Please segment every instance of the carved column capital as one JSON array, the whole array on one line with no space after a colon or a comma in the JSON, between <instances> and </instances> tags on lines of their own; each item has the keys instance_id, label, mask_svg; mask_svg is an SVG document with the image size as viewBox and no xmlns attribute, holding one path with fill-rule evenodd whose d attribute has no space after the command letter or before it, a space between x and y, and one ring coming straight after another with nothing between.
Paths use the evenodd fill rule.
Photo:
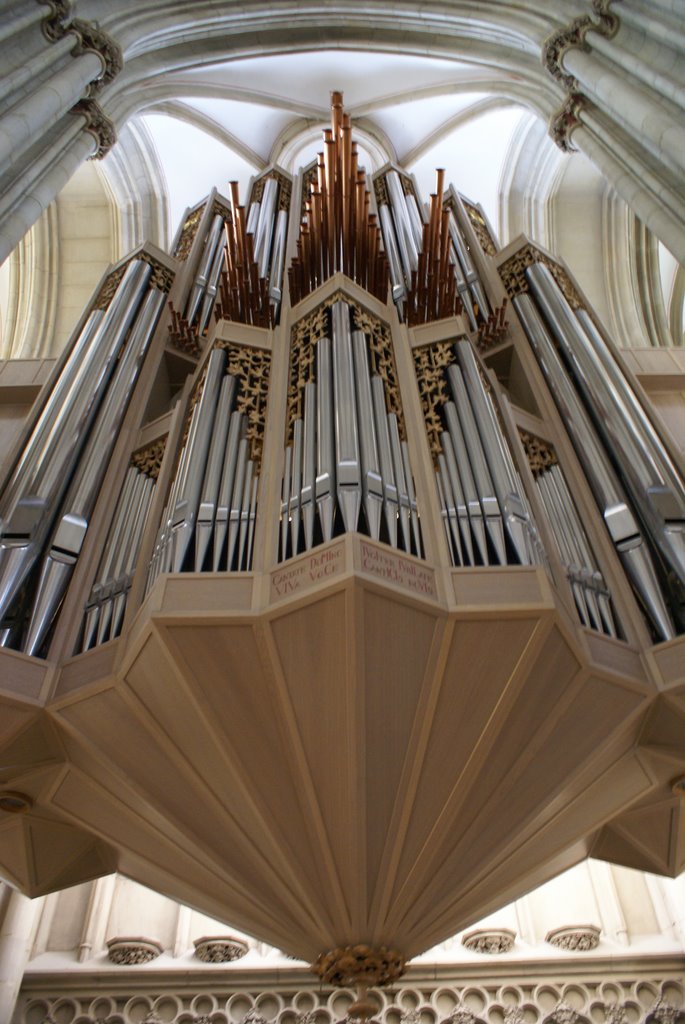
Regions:
<instances>
[{"instance_id":1,"label":"carved column capital","mask_svg":"<svg viewBox=\"0 0 685 1024\"><path fill-rule=\"evenodd\" d=\"M99 28L95 23L74 17L68 25L68 31L76 35L76 43L71 55L76 56L88 52L94 52L100 57L103 63L103 74L91 84L91 95L115 78L123 68L123 55L120 46L109 34Z\"/></svg>"},{"instance_id":2,"label":"carved column capital","mask_svg":"<svg viewBox=\"0 0 685 1024\"><path fill-rule=\"evenodd\" d=\"M66 34L67 30L67 26L71 13L72 8L70 0L37 0L38 3L49 7L49 10L41 22L41 27L44 35L51 42L55 42Z\"/></svg>"},{"instance_id":3,"label":"carved column capital","mask_svg":"<svg viewBox=\"0 0 685 1024\"><path fill-rule=\"evenodd\" d=\"M575 18L569 25L554 32L543 44L542 61L546 69L554 78L562 83L567 90L576 90L578 83L574 76L563 70L562 63L564 54L571 48L580 48L588 52L589 48L585 38L588 28L592 26L593 20L589 14Z\"/></svg>"},{"instance_id":4,"label":"carved column capital","mask_svg":"<svg viewBox=\"0 0 685 1024\"><path fill-rule=\"evenodd\" d=\"M93 98L84 98L71 108L71 113L81 115L86 118L85 130L92 134L97 141L98 147L92 159L101 159L106 155L116 142L116 133L113 122L107 117L98 103Z\"/></svg>"},{"instance_id":5,"label":"carved column capital","mask_svg":"<svg viewBox=\"0 0 685 1024\"><path fill-rule=\"evenodd\" d=\"M565 152L572 152L576 149L570 144L570 134L579 123L578 113L584 103L588 102L579 89L580 84L577 79L563 68L563 57L568 50L574 48L589 52L591 48L586 39L587 33L591 30L611 39L618 30L620 23L618 16L610 10L611 4L621 0L592 0L593 14L582 15L575 18L566 26L559 28L547 38L543 44L541 57L543 65L552 77L563 85L569 95L563 106L551 119L549 125L549 133L556 144Z\"/></svg>"}]
</instances>

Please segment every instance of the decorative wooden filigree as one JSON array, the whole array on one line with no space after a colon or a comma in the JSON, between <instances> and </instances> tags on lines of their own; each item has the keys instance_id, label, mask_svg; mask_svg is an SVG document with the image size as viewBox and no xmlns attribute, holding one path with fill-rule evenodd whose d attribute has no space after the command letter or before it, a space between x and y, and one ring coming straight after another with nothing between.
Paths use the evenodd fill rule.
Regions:
<instances>
[{"instance_id":1,"label":"decorative wooden filigree","mask_svg":"<svg viewBox=\"0 0 685 1024\"><path fill-rule=\"evenodd\" d=\"M311 313L297 321L291 332L290 363L287 410L287 426L288 444L292 439L292 431L295 420L303 417L305 384L315 379L315 347L319 339L330 335L329 309L336 301L343 300L349 305L352 316L352 329L362 331L368 336L371 364L371 373L380 376L384 383L387 411L397 415L400 438L406 439L402 406L390 330L387 325L338 289Z\"/></svg>"},{"instance_id":2,"label":"decorative wooden filigree","mask_svg":"<svg viewBox=\"0 0 685 1024\"><path fill-rule=\"evenodd\" d=\"M250 195L250 204L254 202L261 202L266 181L273 178L279 185L278 202L277 210L282 210L289 211L292 194L292 182L285 174L275 168L272 168L259 177L254 183Z\"/></svg>"},{"instance_id":3,"label":"decorative wooden filigree","mask_svg":"<svg viewBox=\"0 0 685 1024\"><path fill-rule=\"evenodd\" d=\"M481 247L485 253L491 256L495 256L498 250L495 242L491 234L486 220L480 208L466 199L462 195L461 199L465 210Z\"/></svg>"},{"instance_id":4,"label":"decorative wooden filigree","mask_svg":"<svg viewBox=\"0 0 685 1024\"><path fill-rule=\"evenodd\" d=\"M159 474L164 455L167 439L167 435L149 444L133 453L131 460L131 465L139 471L152 479L156 480Z\"/></svg>"},{"instance_id":5,"label":"decorative wooden filigree","mask_svg":"<svg viewBox=\"0 0 685 1024\"><path fill-rule=\"evenodd\" d=\"M551 444L536 436L524 430L519 430L520 439L523 446L532 472L535 478L551 467L558 464L558 459L554 448Z\"/></svg>"},{"instance_id":6,"label":"decorative wooden filigree","mask_svg":"<svg viewBox=\"0 0 685 1024\"><path fill-rule=\"evenodd\" d=\"M132 261L140 260L149 264L153 269L149 282L149 286L157 288L165 293L169 292L174 276L173 272L146 252L139 252L133 254L128 260L110 272L104 280L93 302L93 309L107 309L121 281L128 266Z\"/></svg>"},{"instance_id":7,"label":"decorative wooden filigree","mask_svg":"<svg viewBox=\"0 0 685 1024\"><path fill-rule=\"evenodd\" d=\"M189 214L185 221L177 244L174 253L175 258L181 261L185 261L190 253L205 207L204 202Z\"/></svg>"},{"instance_id":8,"label":"decorative wooden filigree","mask_svg":"<svg viewBox=\"0 0 685 1024\"><path fill-rule=\"evenodd\" d=\"M527 243L499 267L499 274L510 298L529 291L529 287L524 271L530 266L536 263L541 263L549 268L567 301L573 309L584 308L583 302L573 283L564 268L531 243Z\"/></svg>"},{"instance_id":9,"label":"decorative wooden filigree","mask_svg":"<svg viewBox=\"0 0 685 1024\"><path fill-rule=\"evenodd\" d=\"M269 351L259 348L244 345L231 341L218 340L215 345L226 350L228 354L226 372L236 378L236 390L235 409L245 415L248 424L246 435L250 443L250 456L255 464L255 474L260 472L263 449L268 390L270 377L271 355Z\"/></svg>"},{"instance_id":10,"label":"decorative wooden filigree","mask_svg":"<svg viewBox=\"0 0 685 1024\"><path fill-rule=\"evenodd\" d=\"M414 349L413 354L417 380L424 418L431 454L436 465L438 456L442 451L440 435L444 428L440 412L441 407L451 398L446 376L445 369L455 361L453 346L454 340L431 343Z\"/></svg>"}]
</instances>

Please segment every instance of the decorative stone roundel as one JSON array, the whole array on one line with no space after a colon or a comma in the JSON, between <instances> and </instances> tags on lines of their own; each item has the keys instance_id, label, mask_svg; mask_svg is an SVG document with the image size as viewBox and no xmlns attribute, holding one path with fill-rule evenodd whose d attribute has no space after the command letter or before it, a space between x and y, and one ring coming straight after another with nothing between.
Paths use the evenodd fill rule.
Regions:
<instances>
[{"instance_id":1,"label":"decorative stone roundel","mask_svg":"<svg viewBox=\"0 0 685 1024\"><path fill-rule=\"evenodd\" d=\"M516 933L508 929L478 929L465 934L462 939L462 944L468 949L475 952L487 954L499 954L509 952L513 947Z\"/></svg>"},{"instance_id":2,"label":"decorative stone roundel","mask_svg":"<svg viewBox=\"0 0 685 1024\"><path fill-rule=\"evenodd\" d=\"M157 940L140 937L117 937L107 940L108 954L109 960L116 964L125 966L145 964L159 956L162 951L162 945Z\"/></svg>"},{"instance_id":3,"label":"decorative stone roundel","mask_svg":"<svg viewBox=\"0 0 685 1024\"><path fill-rule=\"evenodd\" d=\"M583 925L581 926L565 926L549 931L545 938L546 942L558 948L569 951L582 952L594 950L598 946L601 930L595 925Z\"/></svg>"},{"instance_id":4,"label":"decorative stone roundel","mask_svg":"<svg viewBox=\"0 0 685 1024\"><path fill-rule=\"evenodd\" d=\"M248 944L241 939L231 936L220 936L212 937L206 936L194 940L195 954L201 961L208 963L222 963L234 961L244 956L248 950Z\"/></svg>"}]
</instances>

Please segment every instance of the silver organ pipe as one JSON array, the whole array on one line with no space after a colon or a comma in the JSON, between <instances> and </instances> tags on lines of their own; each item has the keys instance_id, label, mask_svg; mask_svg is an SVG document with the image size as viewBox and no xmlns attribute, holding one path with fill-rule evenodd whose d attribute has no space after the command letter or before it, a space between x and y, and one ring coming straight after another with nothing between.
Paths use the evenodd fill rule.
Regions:
<instances>
[{"instance_id":1,"label":"silver organ pipe","mask_svg":"<svg viewBox=\"0 0 685 1024\"><path fill-rule=\"evenodd\" d=\"M448 375L454 398L454 407L460 422L479 502L482 512L488 538L495 554L497 564L507 564L502 514L492 478L490 465L486 456L482 437L476 423L471 403L472 397L467 392L460 368L453 363L448 369Z\"/></svg>"},{"instance_id":2,"label":"silver organ pipe","mask_svg":"<svg viewBox=\"0 0 685 1024\"><path fill-rule=\"evenodd\" d=\"M532 561L531 553L533 546L530 535L531 527L522 487L491 400L485 389L471 344L464 339L456 343L456 352L469 392L470 401L492 478L508 538L520 564L528 564Z\"/></svg>"},{"instance_id":3,"label":"silver organ pipe","mask_svg":"<svg viewBox=\"0 0 685 1024\"><path fill-rule=\"evenodd\" d=\"M186 304L184 312L184 318L189 325L193 325L200 310L202 301L209 284L212 268L216 260L217 252L223 252L223 233L224 219L218 212L214 216L206 238L196 274Z\"/></svg>"},{"instance_id":4,"label":"silver organ pipe","mask_svg":"<svg viewBox=\"0 0 685 1024\"><path fill-rule=\"evenodd\" d=\"M221 382L226 360L226 352L221 349L213 349L209 359L205 378L198 404L198 411L194 423L194 427L184 479L177 495L175 507L172 512L171 539L172 552L171 563L173 573L183 570L191 540L194 535L201 490L205 472Z\"/></svg>"},{"instance_id":5,"label":"silver organ pipe","mask_svg":"<svg viewBox=\"0 0 685 1024\"><path fill-rule=\"evenodd\" d=\"M3 534L0 540L0 618L23 616L25 609L17 604L24 586L44 555L46 543L82 454L110 382L129 330L135 319L151 273L151 265L138 259L129 263L105 314L82 349L77 342L78 365L65 367L68 386L56 385L62 400L59 409L53 401L48 402L29 442L29 457L17 467L21 483L9 487L11 498L4 511ZM88 473L88 458L84 457L81 472Z\"/></svg>"},{"instance_id":6,"label":"silver organ pipe","mask_svg":"<svg viewBox=\"0 0 685 1024\"><path fill-rule=\"evenodd\" d=\"M233 376L226 374L221 383L219 398L213 428L210 448L200 498L195 535L195 566L199 571L205 566L215 523L218 497L229 429L231 412L233 405L236 387L236 382Z\"/></svg>"},{"instance_id":7,"label":"silver organ pipe","mask_svg":"<svg viewBox=\"0 0 685 1024\"><path fill-rule=\"evenodd\" d=\"M277 320L282 298L288 223L288 211L284 208L283 193L286 184L282 175L267 171L253 186L252 192L260 196L250 201L247 219L247 232L253 236L253 252L259 278L264 279L267 283L268 298L274 308L274 320ZM258 193L254 190L259 185Z\"/></svg>"},{"instance_id":8,"label":"silver organ pipe","mask_svg":"<svg viewBox=\"0 0 685 1024\"><path fill-rule=\"evenodd\" d=\"M332 306L334 413L337 494L337 501L343 520L345 531L354 532L357 528L361 503L361 474L356 399L349 315L349 309L346 303L339 301Z\"/></svg>"},{"instance_id":9,"label":"silver organ pipe","mask_svg":"<svg viewBox=\"0 0 685 1024\"><path fill-rule=\"evenodd\" d=\"M685 605L685 487L635 396L595 330L588 334L581 319L575 316L548 269L541 264L535 264L526 271L535 296L552 331L596 429L607 446L611 446L620 460L622 481L647 534L671 574L679 581L682 601Z\"/></svg>"},{"instance_id":10,"label":"silver organ pipe","mask_svg":"<svg viewBox=\"0 0 685 1024\"><path fill-rule=\"evenodd\" d=\"M354 331L352 336L354 348L355 375L358 405L359 425L362 468L362 498L369 535L374 539L379 540L383 499L383 480L379 460L369 366L366 334L360 331Z\"/></svg>"},{"instance_id":11,"label":"silver organ pipe","mask_svg":"<svg viewBox=\"0 0 685 1024\"><path fill-rule=\"evenodd\" d=\"M634 589L656 634L663 640L673 638L675 632L670 613L663 596L655 566L635 515L629 505L622 485L588 418L584 408L558 356L546 325L530 294L516 295L513 301L528 338L575 447L576 453L584 469L610 536Z\"/></svg>"},{"instance_id":12,"label":"silver organ pipe","mask_svg":"<svg viewBox=\"0 0 685 1024\"><path fill-rule=\"evenodd\" d=\"M86 604L81 650L85 651L117 637L121 631L127 596L156 482L134 466L130 466L117 502L115 515L108 535L100 565Z\"/></svg>"},{"instance_id":13,"label":"silver organ pipe","mask_svg":"<svg viewBox=\"0 0 685 1024\"><path fill-rule=\"evenodd\" d=\"M336 487L334 449L334 434L333 419L334 413L332 375L332 347L330 338L324 337L318 341L316 348L318 398L317 403L317 472L315 489L317 509L324 541L328 541L333 537L335 503L334 498Z\"/></svg>"},{"instance_id":14,"label":"silver organ pipe","mask_svg":"<svg viewBox=\"0 0 685 1024\"><path fill-rule=\"evenodd\" d=\"M148 577L148 591L162 572L244 571L251 569L259 476L256 462L250 455L246 415L237 408L240 388L235 376L226 372L228 364L227 353L223 348L214 348L209 357L199 396L190 413L186 442L181 450L150 566Z\"/></svg>"},{"instance_id":15,"label":"silver organ pipe","mask_svg":"<svg viewBox=\"0 0 685 1024\"><path fill-rule=\"evenodd\" d=\"M43 562L30 616L27 633L22 646L25 653L34 654L40 650L63 598L70 577L81 550L107 465L164 303L165 294L153 287L144 301L97 418L64 501Z\"/></svg>"},{"instance_id":16,"label":"silver organ pipe","mask_svg":"<svg viewBox=\"0 0 685 1024\"><path fill-rule=\"evenodd\" d=\"M549 323L562 356L598 434L620 468L620 478L630 502L659 565L663 588L675 622L681 628L685 627L685 484L632 388L611 355L587 314L575 315L548 269L540 264L528 268L527 274L536 299Z\"/></svg>"},{"instance_id":17,"label":"silver organ pipe","mask_svg":"<svg viewBox=\"0 0 685 1024\"><path fill-rule=\"evenodd\" d=\"M360 530L375 540L382 540L409 553L421 555L422 546L417 503L406 441L402 439L397 414L387 411L386 382L373 368L368 335L361 329L351 329L352 306L339 299L329 309L330 334L317 339L314 356L315 378L303 384L303 410L291 423L291 440L285 451L281 496L280 559L309 550L318 537L327 542L337 533Z\"/></svg>"},{"instance_id":18,"label":"silver organ pipe","mask_svg":"<svg viewBox=\"0 0 685 1024\"><path fill-rule=\"evenodd\" d=\"M239 445L245 430L245 418L243 413L234 410L231 414L223 462L220 486L217 501L213 546L212 568L214 572L227 567L226 551L230 508L236 473Z\"/></svg>"},{"instance_id":19,"label":"silver organ pipe","mask_svg":"<svg viewBox=\"0 0 685 1024\"><path fill-rule=\"evenodd\" d=\"M487 319L490 313L490 307L470 254L468 246L459 228L454 212L450 208L448 227L454 255L453 265L458 288L473 330L476 329L477 314L480 313L482 319Z\"/></svg>"}]
</instances>

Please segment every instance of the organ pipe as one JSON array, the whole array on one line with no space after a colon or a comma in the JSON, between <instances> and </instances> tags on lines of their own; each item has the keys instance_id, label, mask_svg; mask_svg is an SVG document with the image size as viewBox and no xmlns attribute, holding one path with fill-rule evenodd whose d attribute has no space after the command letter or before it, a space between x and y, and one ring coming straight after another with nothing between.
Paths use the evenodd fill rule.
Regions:
<instances>
[{"instance_id":1,"label":"organ pipe","mask_svg":"<svg viewBox=\"0 0 685 1024\"><path fill-rule=\"evenodd\" d=\"M527 497L545 518L581 627L621 640L628 620L619 623L603 560L612 543L655 639L668 641L685 628L685 493L681 471L589 311L570 301L552 260L519 258L509 308L489 279L487 258L474 260L471 228L488 253L471 208L437 170L435 190L424 208L409 175L389 165L376 174L372 197L340 93L333 93L322 148L297 198L286 173L273 166L254 180L245 206L233 181L228 200L215 193L187 215L174 244L175 260L189 262L165 312L165 283L148 254L136 254L113 277L89 313L27 436L0 498L0 642L34 657L45 655L65 597L78 578L84 615L77 649L83 654L121 635L128 601L165 574L253 572L255 537L271 537L280 562L351 531L417 559L426 557L420 516L437 501L439 547L455 574L462 569L547 565ZM159 333L199 361L179 443L165 454L164 495L157 493L157 477L129 454L113 475L123 483L89 579L74 572L101 496L100 491L159 323ZM520 441L510 425L521 413L504 409L491 366L507 389L507 358L488 352L491 345L511 345L512 379L526 369L516 362L519 340L507 337L508 316L519 321L544 378L525 387L549 391L578 456L573 468L556 455L520 474L512 450ZM270 448L268 473L261 468L267 393L285 382L270 378L271 352L281 343L290 344L284 440ZM585 475L609 534L607 543L585 523L575 501L574 472ZM408 415L406 384L394 355L408 339L419 377L419 405ZM433 470L415 477L412 462L426 450L415 412L423 407ZM300 224L288 265L288 222L293 208ZM391 300L406 326L399 333L383 310ZM317 288L321 300L290 311ZM434 492L427 496L416 483L427 480ZM413 328L445 319L428 332Z\"/></svg>"}]
</instances>

